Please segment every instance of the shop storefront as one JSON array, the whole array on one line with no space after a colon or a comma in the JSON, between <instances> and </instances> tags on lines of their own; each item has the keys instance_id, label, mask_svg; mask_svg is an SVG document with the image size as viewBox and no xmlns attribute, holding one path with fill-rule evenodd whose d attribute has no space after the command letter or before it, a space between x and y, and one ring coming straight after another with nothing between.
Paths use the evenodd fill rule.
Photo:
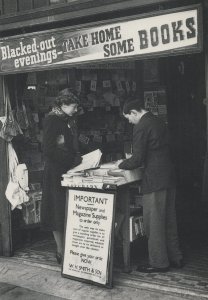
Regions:
<instances>
[{"instance_id":1,"label":"shop storefront","mask_svg":"<svg viewBox=\"0 0 208 300\"><path fill-rule=\"evenodd\" d=\"M82 155L99 148L102 152L102 162L108 162L120 159L131 149L131 133L132 129L122 117L122 105L127 98L144 97L144 106L167 122L170 130L174 161L176 166L179 191L180 210L179 222L183 219L188 206L189 212L196 207L196 197L200 203L203 178L204 159L206 150L206 107L202 100L206 97L205 82L205 61L203 49L203 8L201 4L194 5L180 7L176 5L166 9L124 16L98 22L59 28L2 38L0 42L1 108L1 116L5 116L5 108L9 101L15 118L18 122L21 133L14 137L12 142L20 163L25 163L28 169L31 200L22 210L17 209L11 210L8 202L1 191L1 206L4 211L1 215L1 254L9 256L25 246L29 238L38 240L49 237L40 230L40 221L42 174L44 165L41 146L42 138L42 122L53 105L54 99L63 88L75 89L80 98L82 108L77 117L80 147ZM6 189L8 174L8 143L1 140L1 173L0 182L2 191ZM185 234L191 220L185 217L185 223L181 224L181 235ZM133 199L138 199L137 194Z\"/></svg>"}]
</instances>

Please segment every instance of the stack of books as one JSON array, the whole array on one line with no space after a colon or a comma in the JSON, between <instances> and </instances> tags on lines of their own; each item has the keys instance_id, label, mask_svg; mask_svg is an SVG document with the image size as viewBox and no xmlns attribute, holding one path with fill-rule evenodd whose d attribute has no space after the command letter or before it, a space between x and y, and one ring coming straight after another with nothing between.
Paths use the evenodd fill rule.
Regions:
<instances>
[{"instance_id":1,"label":"stack of books","mask_svg":"<svg viewBox=\"0 0 208 300\"><path fill-rule=\"evenodd\" d=\"M132 242L136 239L145 235L143 221L143 216L130 216L130 242Z\"/></svg>"}]
</instances>

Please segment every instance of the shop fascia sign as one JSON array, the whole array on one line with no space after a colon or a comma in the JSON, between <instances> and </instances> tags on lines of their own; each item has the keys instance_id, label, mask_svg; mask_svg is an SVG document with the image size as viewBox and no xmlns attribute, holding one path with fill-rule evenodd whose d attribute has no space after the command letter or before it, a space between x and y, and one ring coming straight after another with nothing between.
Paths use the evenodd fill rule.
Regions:
<instances>
[{"instance_id":1,"label":"shop fascia sign","mask_svg":"<svg viewBox=\"0 0 208 300\"><path fill-rule=\"evenodd\" d=\"M11 73L63 67L70 65L77 65L85 63L100 62L104 62L121 59L153 57L157 55L168 55L171 53L187 53L187 51L200 51L202 47L201 7L197 5L173 10L162 11L149 15L135 16L106 23L92 24L87 27L79 27L59 29L19 36L8 37L0 40L0 73Z\"/></svg>"}]
</instances>

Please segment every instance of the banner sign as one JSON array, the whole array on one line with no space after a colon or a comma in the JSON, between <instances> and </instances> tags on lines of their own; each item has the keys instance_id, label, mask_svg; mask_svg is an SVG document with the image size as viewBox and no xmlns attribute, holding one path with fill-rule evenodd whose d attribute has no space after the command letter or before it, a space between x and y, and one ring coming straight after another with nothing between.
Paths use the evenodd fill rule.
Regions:
<instances>
[{"instance_id":1,"label":"banner sign","mask_svg":"<svg viewBox=\"0 0 208 300\"><path fill-rule=\"evenodd\" d=\"M158 12L158 15L150 16L144 15L131 17L131 19L114 22L110 24L102 23L98 26L90 26L77 29L67 28L29 34L22 36L16 36L5 38L0 40L0 71L5 73L29 70L31 71L43 68L56 67L95 61L105 61L111 59L144 56L169 52L181 52L186 53L188 49L199 51L201 47L200 42L201 38L200 17L201 19L200 6L187 9L173 10Z\"/></svg>"},{"instance_id":2,"label":"banner sign","mask_svg":"<svg viewBox=\"0 0 208 300\"><path fill-rule=\"evenodd\" d=\"M114 211L114 194L90 191L76 190L68 190L67 193L68 209L67 207L65 234L65 242L63 266L62 274L63 276L86 280L91 282L95 282L99 284L106 285L110 284L109 279L110 272L109 267L111 248L111 240Z\"/></svg>"}]
</instances>

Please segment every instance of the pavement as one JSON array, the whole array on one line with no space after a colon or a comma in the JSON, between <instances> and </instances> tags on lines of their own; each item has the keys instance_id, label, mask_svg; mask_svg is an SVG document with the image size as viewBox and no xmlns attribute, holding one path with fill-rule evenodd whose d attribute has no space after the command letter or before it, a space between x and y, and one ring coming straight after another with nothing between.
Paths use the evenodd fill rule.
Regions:
<instances>
[{"instance_id":1,"label":"pavement","mask_svg":"<svg viewBox=\"0 0 208 300\"><path fill-rule=\"evenodd\" d=\"M159 289L154 291L149 288L142 288L142 285L137 288L132 287L130 283L119 280L115 280L113 288L111 289L81 282L61 277L61 270L59 266L36 265L22 260L18 260L14 258L6 258L0 257L0 300L7 300L57 300L62 299L79 300L83 299L90 300L139 300L177 300L186 299L197 300L208 299L208 295L199 297L195 295L189 295L181 297L181 295L176 293L174 294L167 291L163 291Z\"/></svg>"},{"instance_id":2,"label":"pavement","mask_svg":"<svg viewBox=\"0 0 208 300\"><path fill-rule=\"evenodd\" d=\"M3 300L17 299L18 300L62 300L64 299L59 297L49 295L34 291L24 288L20 287L10 284L0 282L0 299Z\"/></svg>"}]
</instances>

